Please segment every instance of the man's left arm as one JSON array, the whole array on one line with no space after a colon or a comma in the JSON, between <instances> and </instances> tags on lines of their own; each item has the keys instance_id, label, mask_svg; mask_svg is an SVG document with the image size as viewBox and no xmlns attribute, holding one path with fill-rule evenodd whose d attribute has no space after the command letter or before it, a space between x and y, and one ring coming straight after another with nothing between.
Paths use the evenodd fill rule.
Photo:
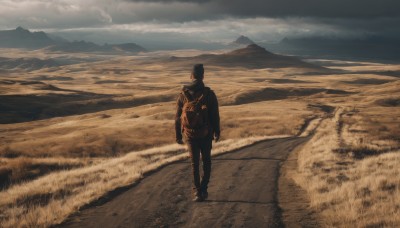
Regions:
<instances>
[{"instance_id":1,"label":"man's left arm","mask_svg":"<svg viewBox=\"0 0 400 228\"><path fill-rule=\"evenodd\" d=\"M175 126L176 140L176 142L179 144L183 144L182 138L181 125L181 119L182 109L183 103L181 94L180 94L177 100L176 105Z\"/></svg>"}]
</instances>

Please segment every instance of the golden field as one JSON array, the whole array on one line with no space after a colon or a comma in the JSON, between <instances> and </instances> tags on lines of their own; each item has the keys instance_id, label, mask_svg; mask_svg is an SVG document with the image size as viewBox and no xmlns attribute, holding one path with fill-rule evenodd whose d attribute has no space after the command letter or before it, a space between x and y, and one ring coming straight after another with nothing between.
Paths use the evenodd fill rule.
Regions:
<instances>
[{"instance_id":1,"label":"golden field","mask_svg":"<svg viewBox=\"0 0 400 228\"><path fill-rule=\"evenodd\" d=\"M0 71L0 143L0 207L3 212L0 218L1 225L5 227L22 226L48 226L62 222L68 215L117 187L129 185L142 178L145 173L167 163L187 157L183 147L174 144L175 139L173 123L175 114L175 100L180 91L181 86L189 82L190 70L196 59L187 58L204 53L193 50L185 51L148 53L135 56L114 56L110 55L47 53L42 51L23 52L18 50L7 50L7 58L33 57L66 59L79 58L79 63L29 70L17 67ZM215 153L225 152L270 137L281 137L285 135L297 135L302 132L309 121L316 118L324 118L315 133L299 154L297 171L292 178L309 193L311 205L320 212L320 218L325 226L358 226L363 227L371 225L393 226L400 225L395 215L400 213L399 189L400 179L397 165L399 161L400 117L399 105L400 95L400 65L365 62L314 60L318 64L327 65L326 69L303 66L257 68L253 67L243 67L246 63L229 62L224 65L205 65L205 83L216 92L220 105L222 141L215 145ZM183 61L177 61L170 56L179 56ZM252 58L243 60L251 62Z\"/></svg>"}]
</instances>

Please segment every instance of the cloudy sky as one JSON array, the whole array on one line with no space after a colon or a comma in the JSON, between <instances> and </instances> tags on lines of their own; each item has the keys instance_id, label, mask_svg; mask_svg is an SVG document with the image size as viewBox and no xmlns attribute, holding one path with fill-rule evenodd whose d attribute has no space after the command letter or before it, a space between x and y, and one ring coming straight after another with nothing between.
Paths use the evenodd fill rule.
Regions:
<instances>
[{"instance_id":1,"label":"cloudy sky","mask_svg":"<svg viewBox=\"0 0 400 228\"><path fill-rule=\"evenodd\" d=\"M36 31L41 30L58 34L71 40L82 39L99 43L136 42L145 46L151 45L155 48L162 43L174 48L180 45L188 47L192 46L196 48L201 43L229 42L243 34L259 42L276 42L285 37L323 36L347 38L360 38L370 36L380 36L400 38L400 0L394 0L83 0L0 0L0 29L11 29L19 26Z\"/></svg>"}]
</instances>

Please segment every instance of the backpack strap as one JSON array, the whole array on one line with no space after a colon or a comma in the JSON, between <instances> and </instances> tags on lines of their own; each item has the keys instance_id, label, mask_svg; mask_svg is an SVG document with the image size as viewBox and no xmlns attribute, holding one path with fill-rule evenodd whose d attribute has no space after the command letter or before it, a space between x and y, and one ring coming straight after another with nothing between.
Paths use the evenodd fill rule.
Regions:
<instances>
[{"instance_id":1,"label":"backpack strap","mask_svg":"<svg viewBox=\"0 0 400 228\"><path fill-rule=\"evenodd\" d=\"M192 96L189 92L189 90L185 89L181 90L183 91L181 92L184 97L185 101L188 102L196 101L196 103L200 103L199 102L206 99L207 97L208 99L208 95L210 91L210 88L208 87L204 87L204 88L202 92L202 93L199 98L195 99L194 100Z\"/></svg>"},{"instance_id":2,"label":"backpack strap","mask_svg":"<svg viewBox=\"0 0 400 228\"><path fill-rule=\"evenodd\" d=\"M198 100L199 103L202 99L203 101L203 103L208 100L209 92L210 94L210 89L209 87L205 87L203 90L202 94Z\"/></svg>"},{"instance_id":3,"label":"backpack strap","mask_svg":"<svg viewBox=\"0 0 400 228\"><path fill-rule=\"evenodd\" d=\"M192 99L191 95L189 94L188 90L184 89L183 89L181 93L182 94L184 98L184 102L187 103L185 102L190 102Z\"/></svg>"}]
</instances>

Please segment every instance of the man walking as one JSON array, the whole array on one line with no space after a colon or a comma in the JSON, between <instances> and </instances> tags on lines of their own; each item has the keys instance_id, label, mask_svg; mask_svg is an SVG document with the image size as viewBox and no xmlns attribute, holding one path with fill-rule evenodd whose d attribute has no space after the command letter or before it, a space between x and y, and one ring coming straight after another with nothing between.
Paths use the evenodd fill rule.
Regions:
<instances>
[{"instance_id":1,"label":"man walking","mask_svg":"<svg viewBox=\"0 0 400 228\"><path fill-rule=\"evenodd\" d=\"M211 172L211 158L212 140L219 141L220 137L220 123L218 103L216 95L209 87L205 87L203 82L204 74L203 64L195 64L190 77L192 81L189 85L184 86L177 100L177 108L175 121L176 139L176 143L183 144L182 134L190 152L193 178L193 188L194 196L193 201L200 202L208 198L208 194L207 190ZM203 166L203 175L200 180L199 164L201 155Z\"/></svg>"}]
</instances>

